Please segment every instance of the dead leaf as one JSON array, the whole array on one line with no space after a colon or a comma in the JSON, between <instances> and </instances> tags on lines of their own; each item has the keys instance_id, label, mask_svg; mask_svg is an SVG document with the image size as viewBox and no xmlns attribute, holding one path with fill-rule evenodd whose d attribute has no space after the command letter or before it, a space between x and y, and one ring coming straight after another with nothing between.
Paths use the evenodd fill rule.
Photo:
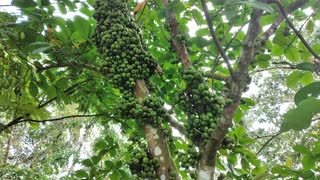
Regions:
<instances>
[{"instance_id":1,"label":"dead leaf","mask_svg":"<svg viewBox=\"0 0 320 180\"><path fill-rule=\"evenodd\" d=\"M134 15L135 15L144 8L148 0L145 0L141 2L137 4L137 5L134 9Z\"/></svg>"}]
</instances>

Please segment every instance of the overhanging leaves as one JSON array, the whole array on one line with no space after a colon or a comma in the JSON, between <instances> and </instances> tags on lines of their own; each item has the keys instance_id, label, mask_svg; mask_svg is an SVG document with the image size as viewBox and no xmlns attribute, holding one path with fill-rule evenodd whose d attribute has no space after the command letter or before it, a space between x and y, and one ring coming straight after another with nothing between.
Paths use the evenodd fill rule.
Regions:
<instances>
[{"instance_id":1,"label":"overhanging leaves","mask_svg":"<svg viewBox=\"0 0 320 180\"><path fill-rule=\"evenodd\" d=\"M309 127L311 124L312 117L316 114L320 112L320 100L313 97L309 97L301 102L302 103L299 103L297 108L289 110L288 112L283 115L283 121L281 125L280 132L285 132L291 129L296 130L301 130Z\"/></svg>"},{"instance_id":2,"label":"overhanging leaves","mask_svg":"<svg viewBox=\"0 0 320 180\"><path fill-rule=\"evenodd\" d=\"M296 94L294 98L294 101L297 106L300 102L309 97L318 97L320 94L320 82L314 82L300 89Z\"/></svg>"}]
</instances>

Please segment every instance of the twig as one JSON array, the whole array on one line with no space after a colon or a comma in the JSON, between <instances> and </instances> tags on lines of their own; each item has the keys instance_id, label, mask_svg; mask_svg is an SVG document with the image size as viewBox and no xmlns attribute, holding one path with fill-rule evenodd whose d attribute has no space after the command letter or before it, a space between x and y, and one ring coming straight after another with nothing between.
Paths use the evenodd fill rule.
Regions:
<instances>
[{"instance_id":1,"label":"twig","mask_svg":"<svg viewBox=\"0 0 320 180\"><path fill-rule=\"evenodd\" d=\"M36 67L40 70L38 71L42 71L47 70L53 68L70 67L84 68L89 69L94 71L99 72L99 69L97 67L89 65L90 64L78 63L74 62L70 62L68 63L62 63L50 65L42 67Z\"/></svg>"},{"instance_id":2,"label":"twig","mask_svg":"<svg viewBox=\"0 0 320 180\"><path fill-rule=\"evenodd\" d=\"M75 118L88 117L95 117L104 116L108 116L111 114L94 114L90 115L73 115L62 117L49 119L43 120L26 119L23 120L18 122L18 123L15 124L21 123L24 122L34 122L38 123L51 122L58 121L71 118Z\"/></svg>"},{"instance_id":3,"label":"twig","mask_svg":"<svg viewBox=\"0 0 320 180\"><path fill-rule=\"evenodd\" d=\"M284 19L283 15L280 14L275 20L272 24L269 29L264 32L264 33L260 38L261 44L264 44L267 39L275 32L281 23ZM297 9L305 4L308 0L298 0L290 4L287 10L288 13L290 13ZM273 3L268 1L264 3Z\"/></svg>"},{"instance_id":4,"label":"twig","mask_svg":"<svg viewBox=\"0 0 320 180\"><path fill-rule=\"evenodd\" d=\"M280 132L276 134L269 139L261 148L256 154L256 156L270 143L273 139L277 137L281 134L283 133L281 132Z\"/></svg>"},{"instance_id":5,"label":"twig","mask_svg":"<svg viewBox=\"0 0 320 180\"><path fill-rule=\"evenodd\" d=\"M184 126L177 121L171 114L169 117L168 115L168 121L172 127L179 131L179 132L181 135L185 135L185 131Z\"/></svg>"},{"instance_id":6,"label":"twig","mask_svg":"<svg viewBox=\"0 0 320 180\"><path fill-rule=\"evenodd\" d=\"M201 0L201 2L206 19L209 29L211 36L219 52L224 60L224 61L226 64L231 76L234 78L234 73L228 58L217 37L215 32L213 28L212 19L211 19L209 14L207 5L206 4L205 0Z\"/></svg>"},{"instance_id":7,"label":"twig","mask_svg":"<svg viewBox=\"0 0 320 180\"><path fill-rule=\"evenodd\" d=\"M296 68L285 66L274 66L276 67L272 67L261 69L260 69L250 72L250 74L258 73L261 72L270 70L281 69L294 69Z\"/></svg>"},{"instance_id":8,"label":"twig","mask_svg":"<svg viewBox=\"0 0 320 180\"><path fill-rule=\"evenodd\" d=\"M276 1L276 3L280 10L283 16L290 27L295 33L299 38L304 45L308 50L316 59L320 60L320 57L311 47L301 34L295 27L291 21L288 17L286 11L280 1L278 1L280 0Z\"/></svg>"}]
</instances>

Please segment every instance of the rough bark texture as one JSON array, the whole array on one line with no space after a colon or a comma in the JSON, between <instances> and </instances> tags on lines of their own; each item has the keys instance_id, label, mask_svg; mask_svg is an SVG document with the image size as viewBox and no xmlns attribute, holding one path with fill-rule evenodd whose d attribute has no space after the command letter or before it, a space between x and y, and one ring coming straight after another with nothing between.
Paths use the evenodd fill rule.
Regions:
<instances>
[{"instance_id":1,"label":"rough bark texture","mask_svg":"<svg viewBox=\"0 0 320 180\"><path fill-rule=\"evenodd\" d=\"M197 179L205 180L207 179L209 180L214 179L214 175L216 155L217 152L220 147L222 141L232 124L232 119L237 109L243 92L247 85L246 81L248 77L249 72L248 68L250 64L254 59L254 55L255 49L254 47L257 37L261 30L260 23L260 19L262 15L262 10L255 10L251 15L251 19L249 25L248 31L242 46L242 54L239 60L238 66L235 72L235 76L230 79L229 84L229 88L228 97L234 100L232 104L224 108L223 115L220 121L217 125L217 127L211 135L211 140L206 144L204 148L200 150L200 160L198 164L197 175Z\"/></svg>"},{"instance_id":2,"label":"rough bark texture","mask_svg":"<svg viewBox=\"0 0 320 180\"><path fill-rule=\"evenodd\" d=\"M164 180L168 180L172 171L174 173L176 174L176 178L174 178L178 180L180 179L179 174L177 170L171 157L170 151L163 132L160 127L155 127L149 124L145 124L144 123L143 128L150 151L153 157L155 157L159 160L160 164L159 168L157 170L157 175L159 179ZM149 91L144 80L138 80L137 79L136 84L134 91L134 95L137 100L141 103L143 99L147 97L149 93Z\"/></svg>"},{"instance_id":3,"label":"rough bark texture","mask_svg":"<svg viewBox=\"0 0 320 180\"><path fill-rule=\"evenodd\" d=\"M176 14L174 13L169 9L166 13L166 16L169 24L170 30L170 34L172 43L184 68L191 67L192 65L190 58L188 54L187 49L185 45L181 43L177 40L174 38L180 33L179 30L179 24L176 18ZM163 0L163 3L165 7L167 7L169 2L167 1L169 0Z\"/></svg>"}]
</instances>

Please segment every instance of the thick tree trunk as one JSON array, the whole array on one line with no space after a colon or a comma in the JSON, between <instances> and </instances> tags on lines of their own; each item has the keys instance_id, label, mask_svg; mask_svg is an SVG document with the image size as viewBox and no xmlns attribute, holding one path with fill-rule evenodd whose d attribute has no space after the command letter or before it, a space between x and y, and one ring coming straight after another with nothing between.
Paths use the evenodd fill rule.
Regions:
<instances>
[{"instance_id":1,"label":"thick tree trunk","mask_svg":"<svg viewBox=\"0 0 320 180\"><path fill-rule=\"evenodd\" d=\"M159 161L159 165L160 165L157 169L157 175L160 180L168 180L170 176L170 174L175 174L175 179L179 180L180 178L179 174L176 167L175 166L165 137L163 132L160 127L155 127L149 124L144 124L143 128L150 151L153 157L156 157ZM138 80L137 79L135 88L134 93L135 98L141 103L143 99L147 97L149 93L149 91L144 80Z\"/></svg>"}]
</instances>

